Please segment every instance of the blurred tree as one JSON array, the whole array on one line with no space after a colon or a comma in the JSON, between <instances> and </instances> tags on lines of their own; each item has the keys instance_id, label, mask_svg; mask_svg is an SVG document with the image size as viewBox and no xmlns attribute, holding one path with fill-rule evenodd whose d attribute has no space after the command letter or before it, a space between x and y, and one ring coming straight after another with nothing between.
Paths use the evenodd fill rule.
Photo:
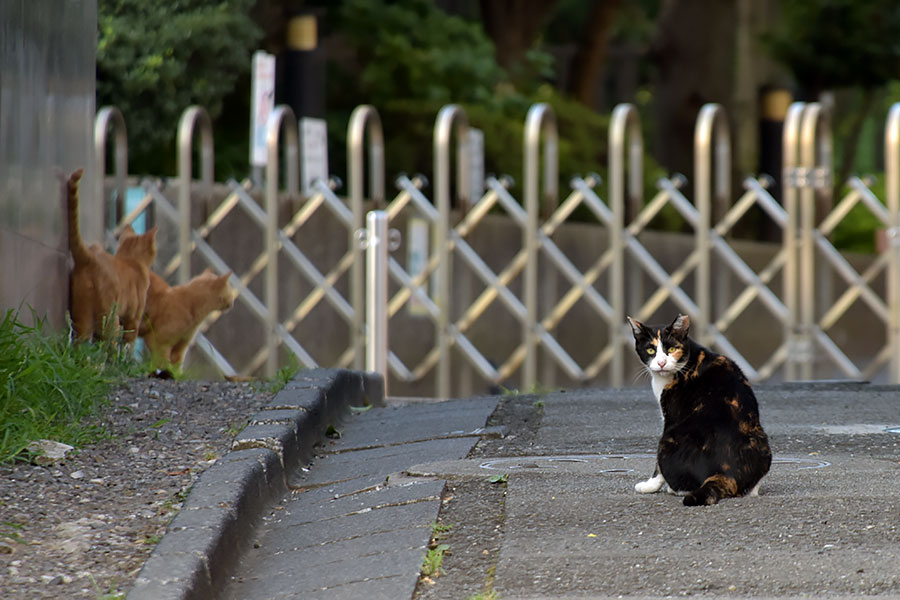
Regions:
<instances>
[{"instance_id":1,"label":"blurred tree","mask_svg":"<svg viewBox=\"0 0 900 600\"><path fill-rule=\"evenodd\" d=\"M517 80L528 76L527 56L544 28L557 0L480 0L481 15L484 32L493 41L497 63Z\"/></svg>"},{"instance_id":2,"label":"blurred tree","mask_svg":"<svg viewBox=\"0 0 900 600\"><path fill-rule=\"evenodd\" d=\"M585 22L580 41L573 59L570 91L576 99L586 106L593 107L597 91L604 68L609 43L615 21L621 7L621 0L592 1L589 15Z\"/></svg>"},{"instance_id":3,"label":"blurred tree","mask_svg":"<svg viewBox=\"0 0 900 600\"><path fill-rule=\"evenodd\" d=\"M680 0L665 0L662 4L650 50L650 57L655 68L653 82L654 154L667 169L691 176L693 172L693 139L695 122L700 109L706 102L718 102L724 105L730 114L735 56L734 44L736 20L734 1Z\"/></svg>"},{"instance_id":4,"label":"blurred tree","mask_svg":"<svg viewBox=\"0 0 900 600\"><path fill-rule=\"evenodd\" d=\"M100 0L98 4L97 106L113 104L121 109L128 124L130 171L161 174L174 172L175 156L174 141L178 120L183 110L193 103L203 105L214 120L221 114L224 100L234 88L238 79L249 71L251 53L260 37L260 30L247 15L255 0L161 0L154 2L139 0ZM239 124L244 132L249 129L245 121ZM246 143L243 149L243 162L247 161Z\"/></svg>"},{"instance_id":5,"label":"blurred tree","mask_svg":"<svg viewBox=\"0 0 900 600\"><path fill-rule=\"evenodd\" d=\"M844 139L840 170L836 181L837 191L853 170L859 138L865 122L875 103L877 93L900 74L900 4L893 0L781 0L782 15L777 27L765 39L772 55L791 70L799 86L800 99L817 100L823 91L841 88L857 88L863 91L862 102L854 108L848 136Z\"/></svg>"},{"instance_id":6,"label":"blurred tree","mask_svg":"<svg viewBox=\"0 0 900 600\"><path fill-rule=\"evenodd\" d=\"M492 46L477 24L443 13L429 0L408 0L392 3L367 0L346 0L341 8L343 33L356 50L361 66L357 94L369 102L382 104L394 98L417 98L445 102L488 102L493 99L495 86L505 79L505 73L494 60ZM376 21L379 27L371 26Z\"/></svg>"}]
</instances>

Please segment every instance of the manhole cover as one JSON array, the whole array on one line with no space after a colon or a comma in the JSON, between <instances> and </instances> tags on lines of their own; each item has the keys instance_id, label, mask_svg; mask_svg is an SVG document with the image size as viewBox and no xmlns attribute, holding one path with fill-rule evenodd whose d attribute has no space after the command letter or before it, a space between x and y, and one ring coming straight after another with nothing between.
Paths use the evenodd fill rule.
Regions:
<instances>
[{"instance_id":1,"label":"manhole cover","mask_svg":"<svg viewBox=\"0 0 900 600\"><path fill-rule=\"evenodd\" d=\"M594 454L592 455L573 455L508 457L491 459L483 462L479 465L481 469L491 470L510 471L520 470L524 472L539 470L551 470L563 468L572 463L594 467L589 470L595 473L622 473L633 472L638 465L627 465L628 461L654 459L656 454ZM819 459L787 457L774 457L773 465L795 466L797 470L804 470L824 468L830 466L830 462Z\"/></svg>"},{"instance_id":2,"label":"manhole cover","mask_svg":"<svg viewBox=\"0 0 900 600\"><path fill-rule=\"evenodd\" d=\"M635 470L620 464L631 459L652 459L656 456L652 454L596 454L592 455L566 455L546 456L512 457L491 459L480 464L481 469L510 471L518 470L557 469L571 463L586 465L599 466L599 469L591 469L591 472L600 473L627 473ZM593 464L600 462L600 466Z\"/></svg>"},{"instance_id":3,"label":"manhole cover","mask_svg":"<svg viewBox=\"0 0 900 600\"><path fill-rule=\"evenodd\" d=\"M773 457L773 465L783 464L781 465L796 465L798 470L816 469L828 467L832 464L828 461L817 459L798 458L782 457Z\"/></svg>"}]
</instances>

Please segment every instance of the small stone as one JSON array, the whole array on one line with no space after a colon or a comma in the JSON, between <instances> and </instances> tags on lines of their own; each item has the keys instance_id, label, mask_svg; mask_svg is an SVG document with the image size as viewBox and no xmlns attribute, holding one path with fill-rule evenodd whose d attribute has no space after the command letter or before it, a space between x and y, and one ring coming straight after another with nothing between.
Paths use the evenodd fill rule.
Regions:
<instances>
[{"instance_id":1,"label":"small stone","mask_svg":"<svg viewBox=\"0 0 900 600\"><path fill-rule=\"evenodd\" d=\"M33 441L26 446L27 450L35 454L33 462L39 465L46 466L64 460L67 453L74 449L73 446L52 440L42 439L41 440Z\"/></svg>"},{"instance_id":2,"label":"small stone","mask_svg":"<svg viewBox=\"0 0 900 600\"><path fill-rule=\"evenodd\" d=\"M48 585L58 585L63 583L63 577L60 575L50 576L52 575L42 575L41 578L42 582Z\"/></svg>"},{"instance_id":3,"label":"small stone","mask_svg":"<svg viewBox=\"0 0 900 600\"><path fill-rule=\"evenodd\" d=\"M84 472L80 470L77 470L71 473L70 472L70 477L74 479L80 479L84 478Z\"/></svg>"},{"instance_id":4,"label":"small stone","mask_svg":"<svg viewBox=\"0 0 900 600\"><path fill-rule=\"evenodd\" d=\"M13 554L15 551L15 547L12 542L7 539L2 539L4 540L0 540L0 554Z\"/></svg>"}]
</instances>

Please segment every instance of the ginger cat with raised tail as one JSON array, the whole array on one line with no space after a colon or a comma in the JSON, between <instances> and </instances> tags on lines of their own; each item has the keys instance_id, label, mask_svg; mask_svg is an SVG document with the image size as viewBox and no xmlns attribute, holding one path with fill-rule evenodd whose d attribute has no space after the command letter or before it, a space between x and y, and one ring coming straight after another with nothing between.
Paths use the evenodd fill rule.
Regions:
<instances>
[{"instance_id":1,"label":"ginger cat with raised tail","mask_svg":"<svg viewBox=\"0 0 900 600\"><path fill-rule=\"evenodd\" d=\"M150 283L144 317L141 324L140 334L150 351L154 365L162 367L170 365L180 368L187 350L200 324L211 312L228 310L233 305L234 295L228 281L231 271L219 277L209 268L183 285L170 286L160 277L154 273L150 273Z\"/></svg>"},{"instance_id":2,"label":"ginger cat with raised tail","mask_svg":"<svg viewBox=\"0 0 900 600\"><path fill-rule=\"evenodd\" d=\"M124 343L131 343L136 339L145 305L151 266L156 256L156 226L144 234L136 234L129 225L120 238L115 256L95 244L87 246L81 237L78 218L79 184L84 169L78 168L68 179L66 187L69 247L75 262L71 278L71 315L73 327L79 340L102 339L116 341L121 333Z\"/></svg>"}]
</instances>

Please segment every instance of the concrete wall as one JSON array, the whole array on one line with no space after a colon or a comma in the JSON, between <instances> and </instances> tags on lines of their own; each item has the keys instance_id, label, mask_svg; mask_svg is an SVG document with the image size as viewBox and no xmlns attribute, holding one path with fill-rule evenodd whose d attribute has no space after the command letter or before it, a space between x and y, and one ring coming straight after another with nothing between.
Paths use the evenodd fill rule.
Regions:
<instances>
[{"instance_id":1,"label":"concrete wall","mask_svg":"<svg viewBox=\"0 0 900 600\"><path fill-rule=\"evenodd\" d=\"M96 0L3 0L0 4L0 310L23 308L22 316L30 320L29 306L40 316L46 315L54 327L62 327L68 302L68 255L60 190L55 170L70 171L79 166L85 166L88 173L82 183L82 215L99 215L99 203L90 187L93 151L93 121L95 110L95 64L97 17ZM82 228L87 241L100 241L100 222L83 217Z\"/></svg>"}]
</instances>

